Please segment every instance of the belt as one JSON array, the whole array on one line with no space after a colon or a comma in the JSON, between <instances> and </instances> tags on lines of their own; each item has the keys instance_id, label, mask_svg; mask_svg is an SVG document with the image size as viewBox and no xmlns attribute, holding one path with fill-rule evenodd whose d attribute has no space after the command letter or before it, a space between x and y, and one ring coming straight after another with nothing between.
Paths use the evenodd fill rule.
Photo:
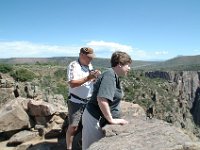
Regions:
<instances>
[{"instance_id":1,"label":"belt","mask_svg":"<svg viewBox=\"0 0 200 150\"><path fill-rule=\"evenodd\" d=\"M90 97L85 99L78 97L80 96L75 95L72 93L71 92L69 97L71 97L71 96L77 99L86 103L90 100Z\"/></svg>"}]
</instances>

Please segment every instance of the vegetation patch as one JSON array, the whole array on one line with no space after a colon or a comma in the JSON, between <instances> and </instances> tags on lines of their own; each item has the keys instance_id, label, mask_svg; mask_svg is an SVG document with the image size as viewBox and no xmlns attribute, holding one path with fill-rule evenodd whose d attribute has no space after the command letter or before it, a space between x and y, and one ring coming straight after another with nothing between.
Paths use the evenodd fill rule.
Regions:
<instances>
[{"instance_id":1,"label":"vegetation patch","mask_svg":"<svg viewBox=\"0 0 200 150\"><path fill-rule=\"evenodd\" d=\"M4 73L8 73L12 71L13 68L12 65L8 64L0 64L0 72Z\"/></svg>"},{"instance_id":2,"label":"vegetation patch","mask_svg":"<svg viewBox=\"0 0 200 150\"><path fill-rule=\"evenodd\" d=\"M23 69L18 69L14 71L13 71L9 74L17 81L25 82L26 81L32 81L35 77L36 79L36 75L34 74L35 73L29 70L25 69L21 68Z\"/></svg>"}]
</instances>

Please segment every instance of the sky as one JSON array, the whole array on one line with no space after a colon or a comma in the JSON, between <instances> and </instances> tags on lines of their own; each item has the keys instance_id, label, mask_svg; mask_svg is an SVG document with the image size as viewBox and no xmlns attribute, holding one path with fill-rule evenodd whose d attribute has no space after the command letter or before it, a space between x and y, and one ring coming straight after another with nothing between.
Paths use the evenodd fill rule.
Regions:
<instances>
[{"instance_id":1,"label":"sky","mask_svg":"<svg viewBox=\"0 0 200 150\"><path fill-rule=\"evenodd\" d=\"M187 56L200 55L200 0L0 0L0 58L25 57L59 57L78 56L80 48L85 46L93 48L97 58L110 58L113 52L118 50L127 52L131 56L133 60L167 60L179 56Z\"/></svg>"}]
</instances>

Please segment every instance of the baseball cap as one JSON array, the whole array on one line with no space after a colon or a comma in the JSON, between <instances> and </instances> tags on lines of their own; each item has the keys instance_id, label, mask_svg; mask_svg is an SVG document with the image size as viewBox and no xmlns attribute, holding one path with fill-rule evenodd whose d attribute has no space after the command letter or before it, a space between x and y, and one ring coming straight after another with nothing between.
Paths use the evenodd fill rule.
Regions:
<instances>
[{"instance_id":1,"label":"baseball cap","mask_svg":"<svg viewBox=\"0 0 200 150\"><path fill-rule=\"evenodd\" d=\"M96 57L95 56L93 49L89 47L83 47L80 49L80 53L86 54L88 57L92 58Z\"/></svg>"}]
</instances>

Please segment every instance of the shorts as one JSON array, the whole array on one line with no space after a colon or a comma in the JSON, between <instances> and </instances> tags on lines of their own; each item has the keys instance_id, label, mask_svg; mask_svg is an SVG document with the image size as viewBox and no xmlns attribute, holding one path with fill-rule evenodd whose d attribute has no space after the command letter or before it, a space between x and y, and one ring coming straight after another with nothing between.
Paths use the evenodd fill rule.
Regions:
<instances>
[{"instance_id":1,"label":"shorts","mask_svg":"<svg viewBox=\"0 0 200 150\"><path fill-rule=\"evenodd\" d=\"M73 126L78 126L78 125L81 120L82 115L86 104L79 103L75 103L69 100L68 101L68 116L69 124Z\"/></svg>"}]
</instances>

